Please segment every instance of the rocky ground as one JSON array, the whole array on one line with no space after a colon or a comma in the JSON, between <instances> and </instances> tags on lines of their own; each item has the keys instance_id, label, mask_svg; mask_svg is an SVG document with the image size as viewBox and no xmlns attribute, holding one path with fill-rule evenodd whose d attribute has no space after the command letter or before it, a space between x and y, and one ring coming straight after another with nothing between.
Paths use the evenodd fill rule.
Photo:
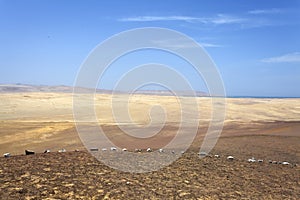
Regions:
<instances>
[{"instance_id":1,"label":"rocky ground","mask_svg":"<svg viewBox=\"0 0 300 200\"><path fill-rule=\"evenodd\" d=\"M294 162L289 165L269 164L266 160L262 163L248 163L246 157L238 156L232 161L227 160L225 155L221 155L220 159L213 156L200 159L195 151L190 150L172 164L164 168L157 171L146 173L131 173L118 171L108 167L94 158L92 155L85 151L74 152L38 154L26 156L25 155L13 156L9 158L0 158L0 199L298 199L300 195L300 168Z\"/></svg>"}]
</instances>

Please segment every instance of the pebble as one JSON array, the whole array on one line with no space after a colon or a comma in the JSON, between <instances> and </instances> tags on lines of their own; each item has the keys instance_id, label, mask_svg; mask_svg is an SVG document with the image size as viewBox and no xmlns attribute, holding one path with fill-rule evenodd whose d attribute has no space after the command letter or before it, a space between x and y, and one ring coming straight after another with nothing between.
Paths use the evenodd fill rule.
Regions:
<instances>
[{"instance_id":1,"label":"pebble","mask_svg":"<svg viewBox=\"0 0 300 200\"><path fill-rule=\"evenodd\" d=\"M191 193L185 192L180 192L179 195L179 197L183 197L190 194Z\"/></svg>"},{"instance_id":2,"label":"pebble","mask_svg":"<svg viewBox=\"0 0 300 200\"><path fill-rule=\"evenodd\" d=\"M45 168L42 170L47 172L51 171L51 168Z\"/></svg>"},{"instance_id":3,"label":"pebble","mask_svg":"<svg viewBox=\"0 0 300 200\"><path fill-rule=\"evenodd\" d=\"M69 183L64 185L67 187L73 187L75 185L73 183Z\"/></svg>"},{"instance_id":4,"label":"pebble","mask_svg":"<svg viewBox=\"0 0 300 200\"><path fill-rule=\"evenodd\" d=\"M103 189L98 189L97 192L101 194L105 192L104 191Z\"/></svg>"}]
</instances>

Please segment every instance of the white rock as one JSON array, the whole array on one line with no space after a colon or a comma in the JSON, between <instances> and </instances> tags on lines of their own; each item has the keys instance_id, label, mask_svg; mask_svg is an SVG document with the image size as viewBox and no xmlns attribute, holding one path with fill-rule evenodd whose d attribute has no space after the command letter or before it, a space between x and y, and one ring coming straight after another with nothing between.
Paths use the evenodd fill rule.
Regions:
<instances>
[{"instance_id":1,"label":"white rock","mask_svg":"<svg viewBox=\"0 0 300 200\"><path fill-rule=\"evenodd\" d=\"M62 149L57 152L61 152L60 153L66 152L66 149Z\"/></svg>"},{"instance_id":2,"label":"white rock","mask_svg":"<svg viewBox=\"0 0 300 200\"><path fill-rule=\"evenodd\" d=\"M233 156L229 156L228 155L227 160L233 160L235 158Z\"/></svg>"},{"instance_id":3,"label":"white rock","mask_svg":"<svg viewBox=\"0 0 300 200\"><path fill-rule=\"evenodd\" d=\"M4 153L3 156L7 158L11 156L11 154L9 153Z\"/></svg>"},{"instance_id":4,"label":"white rock","mask_svg":"<svg viewBox=\"0 0 300 200\"><path fill-rule=\"evenodd\" d=\"M118 149L115 147L111 147L110 150L112 151L116 151Z\"/></svg>"},{"instance_id":5,"label":"white rock","mask_svg":"<svg viewBox=\"0 0 300 200\"><path fill-rule=\"evenodd\" d=\"M198 154L201 156L206 156L209 155L205 152L199 152Z\"/></svg>"},{"instance_id":6,"label":"white rock","mask_svg":"<svg viewBox=\"0 0 300 200\"><path fill-rule=\"evenodd\" d=\"M148 152L152 152L152 150L149 146L149 149L148 147L146 151Z\"/></svg>"}]
</instances>

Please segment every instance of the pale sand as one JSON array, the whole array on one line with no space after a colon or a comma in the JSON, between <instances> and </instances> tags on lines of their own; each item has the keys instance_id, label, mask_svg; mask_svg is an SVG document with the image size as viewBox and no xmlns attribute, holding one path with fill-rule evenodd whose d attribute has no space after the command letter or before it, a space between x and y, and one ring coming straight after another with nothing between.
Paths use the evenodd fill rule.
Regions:
<instances>
[{"instance_id":1,"label":"pale sand","mask_svg":"<svg viewBox=\"0 0 300 200\"><path fill-rule=\"evenodd\" d=\"M0 99L0 119L1 123L0 130L0 153L11 152L17 154L23 153L23 149L32 148L39 151L48 148L55 150L62 148L83 148L76 132L73 115L72 93L2 93ZM113 106L117 114L120 119L116 121L112 111L112 96L107 94L98 94L94 97L98 123L110 134L111 132L115 138L118 136L119 140L128 140L116 125L124 125L141 127L145 127L151 122L156 126L165 127L162 131L166 141L172 139L174 133L177 129L181 120L181 111L189 116L184 121L188 124L198 119L200 126L199 133L201 138L205 132L205 128L211 120L211 99L207 97L200 97L196 99L198 104L195 109L192 98L185 97L180 99L174 97L166 96L134 95L127 99L127 95L118 95L114 97ZM269 134L280 135L284 134L288 135L299 136L300 106L300 99L269 99L247 98L226 98L226 116L222 136L232 136L244 134ZM142 143L143 145L150 144L163 144L164 142L156 138L151 141ZM131 119L124 118L127 114L127 110L126 106L127 104ZM187 107L180 109L180 101L181 99ZM83 103L81 106L84 114L87 106ZM275 122L280 125L268 125ZM164 118L167 126L163 126ZM196 118L192 113L198 114ZM132 147L137 144L133 142Z\"/></svg>"},{"instance_id":2,"label":"pale sand","mask_svg":"<svg viewBox=\"0 0 300 200\"><path fill-rule=\"evenodd\" d=\"M7 94L1 94L0 101L0 121L8 120L28 122L73 122L72 101L72 94L68 93L15 93ZM253 122L292 121L300 121L300 99L296 98L288 99L273 99L243 98L226 98L226 123L235 122ZM134 122L146 124L150 121L150 115L151 107L156 106L161 106L167 114L167 122L180 122L180 100L174 97L166 96L134 95L129 98L129 111ZM95 106L100 124L114 124L115 122L111 109L112 105L112 95L106 95L97 94L95 100ZM206 97L197 97L199 115L201 120L209 121L211 117L211 99ZM114 108L118 111L118 107L122 107L128 103L125 95L119 95L114 99L118 99L114 103ZM191 98L185 97L183 101L191 104L191 106L184 109L185 113L193 112L195 108L192 103ZM162 118L154 115L163 113L158 107L157 112L153 112L153 118Z\"/></svg>"}]
</instances>

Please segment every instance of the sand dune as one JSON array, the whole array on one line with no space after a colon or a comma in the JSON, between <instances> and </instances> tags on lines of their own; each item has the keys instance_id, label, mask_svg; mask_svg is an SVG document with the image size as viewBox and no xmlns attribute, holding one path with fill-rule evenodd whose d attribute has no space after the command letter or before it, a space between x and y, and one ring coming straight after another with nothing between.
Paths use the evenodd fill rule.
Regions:
<instances>
[{"instance_id":1,"label":"sand dune","mask_svg":"<svg viewBox=\"0 0 300 200\"><path fill-rule=\"evenodd\" d=\"M74 122L72 107L72 94L68 93L6 93L1 95L0 104L1 108L0 115L0 120L31 121L56 122L67 121ZM237 122L261 122L284 121L300 121L300 99L296 98L286 99L234 98L226 98L226 123ZM154 106L162 107L168 115L169 122L178 122L181 110L179 101L176 97L166 96L135 95L130 97L128 104L130 114L132 115L133 120L147 122L150 109ZM114 123L112 109L112 105L116 109L120 106L128 105L126 95L118 95L113 97L116 100L112 103L112 96L108 94L97 94L95 97L95 109L98 115L98 119L101 123L108 124ZM207 97L197 97L199 115L201 120L210 120L211 110L211 99ZM192 106L187 109L181 111L188 112L196 109ZM184 102L190 101L189 97L185 97Z\"/></svg>"},{"instance_id":2,"label":"sand dune","mask_svg":"<svg viewBox=\"0 0 300 200\"><path fill-rule=\"evenodd\" d=\"M41 93L2 93L0 100L0 119L1 123L0 132L1 139L0 144L0 154L9 151L18 154L23 152L24 148L33 148L41 152L44 148L50 148L57 149L65 147L72 148L81 148L82 146L76 131L73 114L72 93ZM120 94L113 96L109 94L96 94L94 100L98 124L102 126L108 133L114 134L115 138L124 139L122 131L118 127L119 125L128 126L132 128L145 127L151 123L156 127L164 127L161 134L170 139L180 125L182 112L188 116L187 121L199 120L199 126L198 134L202 137L211 118L212 105L210 97L198 97L196 101L198 105L193 105L193 99L189 97L179 98L168 96L143 95L139 94L131 96ZM228 136L234 136L244 134L261 134L288 135L299 136L300 103L300 99L266 99L244 98L226 98L226 115L222 137ZM83 112L85 112L86 104L81 104ZM187 105L184 109L181 106L180 101ZM131 118L127 120L127 109ZM193 114L196 109L198 119ZM112 107L118 114L112 112ZM153 140L159 145L159 141ZM137 143L132 142L133 146Z\"/></svg>"}]
</instances>

